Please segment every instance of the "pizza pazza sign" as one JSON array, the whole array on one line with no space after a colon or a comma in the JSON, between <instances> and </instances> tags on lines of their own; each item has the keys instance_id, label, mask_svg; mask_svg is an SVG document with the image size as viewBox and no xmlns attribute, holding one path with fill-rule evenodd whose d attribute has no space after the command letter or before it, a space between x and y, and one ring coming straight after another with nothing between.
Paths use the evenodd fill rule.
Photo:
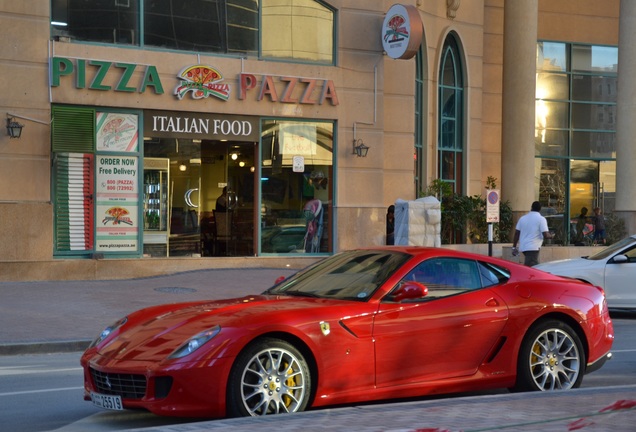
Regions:
<instances>
[{"instance_id":1,"label":"pizza pazza sign","mask_svg":"<svg viewBox=\"0 0 636 432\"><path fill-rule=\"evenodd\" d=\"M159 71L156 66L120 62L83 59L72 59L61 57L53 57L50 62L51 87L61 87L64 82L72 82L77 89L138 93L142 94L151 91L158 95L164 94L164 88ZM334 107L340 104L333 80L305 77L265 74L240 73L236 80L239 88L235 95L238 100L252 99L258 102L265 100L275 103L310 105L318 105L329 104ZM227 102L232 94L232 85L226 82L220 70L208 65L197 64L184 67L176 76L178 81L173 93L180 101L188 95L195 99L217 98Z\"/></svg>"}]
</instances>

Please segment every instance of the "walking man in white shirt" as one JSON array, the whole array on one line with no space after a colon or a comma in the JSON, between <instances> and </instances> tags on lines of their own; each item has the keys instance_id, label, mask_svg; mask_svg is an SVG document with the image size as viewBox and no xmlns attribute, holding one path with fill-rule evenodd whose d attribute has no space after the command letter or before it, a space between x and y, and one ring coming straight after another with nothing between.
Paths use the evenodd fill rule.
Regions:
<instances>
[{"instance_id":1,"label":"walking man in white shirt","mask_svg":"<svg viewBox=\"0 0 636 432\"><path fill-rule=\"evenodd\" d=\"M530 212L520 218L516 226L513 242L513 255L517 256L520 250L524 255L524 265L531 267L539 263L539 252L544 240L553 238L553 234L549 232L546 218L540 214L541 206L540 202L536 201L532 203Z\"/></svg>"}]
</instances>

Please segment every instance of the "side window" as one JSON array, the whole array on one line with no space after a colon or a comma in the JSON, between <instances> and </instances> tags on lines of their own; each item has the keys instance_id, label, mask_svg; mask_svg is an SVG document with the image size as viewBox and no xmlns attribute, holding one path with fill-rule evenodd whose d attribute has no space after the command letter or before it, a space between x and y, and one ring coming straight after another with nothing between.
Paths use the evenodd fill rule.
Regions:
<instances>
[{"instance_id":1,"label":"side window","mask_svg":"<svg viewBox=\"0 0 636 432\"><path fill-rule=\"evenodd\" d=\"M624 255L627 256L630 263L636 262L636 248L633 248L628 251L625 252Z\"/></svg>"},{"instance_id":2,"label":"side window","mask_svg":"<svg viewBox=\"0 0 636 432\"><path fill-rule=\"evenodd\" d=\"M481 283L483 287L488 287L504 283L509 279L509 273L504 269L500 267L487 263L479 262L478 265L481 279Z\"/></svg>"},{"instance_id":3,"label":"side window","mask_svg":"<svg viewBox=\"0 0 636 432\"><path fill-rule=\"evenodd\" d=\"M434 258L423 262L407 275L405 279L419 282L423 284L428 288L430 297L442 297L457 294L467 290L471 290L481 288L479 270L475 261L463 259L445 258Z\"/></svg>"}]
</instances>

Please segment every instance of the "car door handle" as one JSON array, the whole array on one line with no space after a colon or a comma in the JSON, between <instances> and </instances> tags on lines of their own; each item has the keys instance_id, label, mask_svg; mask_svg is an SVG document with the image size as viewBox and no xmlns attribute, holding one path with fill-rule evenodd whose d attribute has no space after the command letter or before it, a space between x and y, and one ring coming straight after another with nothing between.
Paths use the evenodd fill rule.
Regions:
<instances>
[{"instance_id":1,"label":"car door handle","mask_svg":"<svg viewBox=\"0 0 636 432\"><path fill-rule=\"evenodd\" d=\"M486 306L491 307L497 307L501 304L494 298L490 298L486 303Z\"/></svg>"}]
</instances>

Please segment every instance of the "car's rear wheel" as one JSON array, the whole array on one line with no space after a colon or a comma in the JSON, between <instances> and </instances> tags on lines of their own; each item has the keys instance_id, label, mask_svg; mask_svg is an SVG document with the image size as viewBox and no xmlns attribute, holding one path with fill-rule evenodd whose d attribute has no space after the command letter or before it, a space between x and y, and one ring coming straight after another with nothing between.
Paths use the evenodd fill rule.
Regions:
<instances>
[{"instance_id":1,"label":"car's rear wheel","mask_svg":"<svg viewBox=\"0 0 636 432\"><path fill-rule=\"evenodd\" d=\"M561 390L579 387L582 381L586 362L584 349L580 339L576 332L568 325L559 321L551 320L539 324L532 328L523 340L519 356L517 382L514 390L521 391L528 391L532 390L541 391Z\"/></svg>"},{"instance_id":2,"label":"car's rear wheel","mask_svg":"<svg viewBox=\"0 0 636 432\"><path fill-rule=\"evenodd\" d=\"M311 390L311 383L310 370L301 352L288 342L278 339L267 338L258 341L249 346L238 356L230 374L228 385L227 401L228 415L233 417L242 416L258 416L283 413L290 413L302 411L308 406Z\"/></svg>"}]
</instances>

